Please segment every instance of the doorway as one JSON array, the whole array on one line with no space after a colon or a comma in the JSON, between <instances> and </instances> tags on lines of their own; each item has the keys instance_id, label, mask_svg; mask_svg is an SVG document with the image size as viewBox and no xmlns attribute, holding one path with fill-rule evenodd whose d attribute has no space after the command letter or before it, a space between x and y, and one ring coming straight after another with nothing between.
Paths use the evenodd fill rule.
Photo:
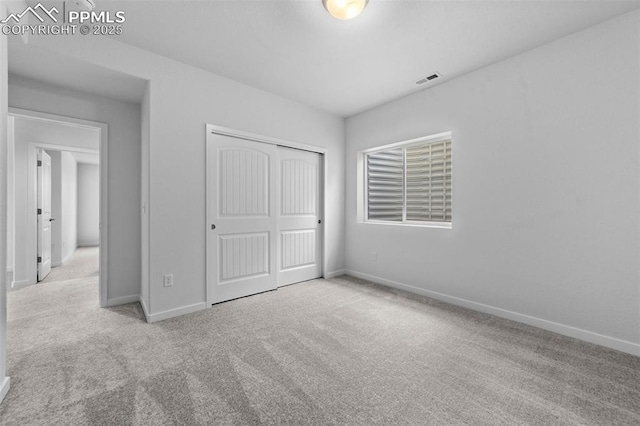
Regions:
<instances>
[{"instance_id":1,"label":"doorway","mask_svg":"<svg viewBox=\"0 0 640 426\"><path fill-rule=\"evenodd\" d=\"M68 117L10 108L9 115L9 163L10 182L8 202L8 228L14 230L8 242L9 262L12 271L11 290L45 281L51 270L71 259L78 246L95 246L93 252L99 266L99 304L103 307L107 306L107 173L107 124ZM89 219L82 222L78 220L79 213L85 216L78 201L79 194L84 199L91 198L92 207L87 207ZM61 199L66 192L67 198Z\"/></svg>"},{"instance_id":2,"label":"doorway","mask_svg":"<svg viewBox=\"0 0 640 426\"><path fill-rule=\"evenodd\" d=\"M231 131L208 125L207 130L207 243L207 302L212 304L276 289L281 286L321 277L323 273L323 211L324 165L322 152L312 147Z\"/></svg>"}]
</instances>

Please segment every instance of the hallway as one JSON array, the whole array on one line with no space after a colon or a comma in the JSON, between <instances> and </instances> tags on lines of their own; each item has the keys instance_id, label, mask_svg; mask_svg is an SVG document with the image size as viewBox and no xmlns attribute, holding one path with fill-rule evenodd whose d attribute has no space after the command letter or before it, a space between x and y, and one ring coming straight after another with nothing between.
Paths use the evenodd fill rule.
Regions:
<instances>
[{"instance_id":1,"label":"hallway","mask_svg":"<svg viewBox=\"0 0 640 426\"><path fill-rule=\"evenodd\" d=\"M73 254L63 265L52 269L50 273L38 284L49 284L58 282L82 279L95 279L96 283L99 276L99 247L79 247Z\"/></svg>"}]
</instances>

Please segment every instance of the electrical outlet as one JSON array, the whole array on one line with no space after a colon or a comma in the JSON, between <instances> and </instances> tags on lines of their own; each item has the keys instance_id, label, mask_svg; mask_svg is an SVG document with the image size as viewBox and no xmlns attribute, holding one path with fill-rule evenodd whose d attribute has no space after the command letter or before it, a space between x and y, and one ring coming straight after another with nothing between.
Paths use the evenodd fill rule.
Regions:
<instances>
[{"instance_id":1,"label":"electrical outlet","mask_svg":"<svg viewBox=\"0 0 640 426\"><path fill-rule=\"evenodd\" d=\"M371 251L371 261L377 261L377 252L373 251L372 253Z\"/></svg>"},{"instance_id":2,"label":"electrical outlet","mask_svg":"<svg viewBox=\"0 0 640 426\"><path fill-rule=\"evenodd\" d=\"M174 278L173 274L168 274L164 275L164 286L167 287L173 286L174 282Z\"/></svg>"}]
</instances>

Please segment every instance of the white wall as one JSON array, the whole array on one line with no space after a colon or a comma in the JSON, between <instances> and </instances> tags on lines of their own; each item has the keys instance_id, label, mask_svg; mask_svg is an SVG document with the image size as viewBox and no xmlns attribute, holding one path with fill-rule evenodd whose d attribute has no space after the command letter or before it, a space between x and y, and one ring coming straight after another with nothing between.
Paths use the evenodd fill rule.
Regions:
<instances>
[{"instance_id":1,"label":"white wall","mask_svg":"<svg viewBox=\"0 0 640 426\"><path fill-rule=\"evenodd\" d=\"M13 243L10 256L13 260L13 281L12 285L17 286L28 284L28 270L34 267L27 260L28 253L27 249L28 241L25 232L19 230L24 229L28 226L27 215L27 198L28 186L26 176L21 170L26 170L27 164L27 156L26 147L20 141L18 136L20 125L14 118L12 127L13 133L9 139L12 139L13 167L14 181L13 190L10 194L12 201L9 206L14 214L12 222L14 235Z\"/></svg>"},{"instance_id":2,"label":"white wall","mask_svg":"<svg viewBox=\"0 0 640 426\"><path fill-rule=\"evenodd\" d=\"M83 163L78 162L77 169L77 240L78 246L98 246L100 241L99 236L100 202L100 170L98 165Z\"/></svg>"},{"instance_id":3,"label":"white wall","mask_svg":"<svg viewBox=\"0 0 640 426\"><path fill-rule=\"evenodd\" d=\"M63 151L61 154L61 231L62 240L61 249L62 263L66 262L76 249L78 240L77 225L78 222L77 215L78 208L77 203L77 190L78 186L77 164L75 159L69 152Z\"/></svg>"},{"instance_id":4,"label":"white wall","mask_svg":"<svg viewBox=\"0 0 640 426\"><path fill-rule=\"evenodd\" d=\"M62 181L61 158L61 151L46 151L51 157L51 202L52 216L55 220L51 224L52 231L51 240L52 247L51 254L52 267L60 266L62 262Z\"/></svg>"},{"instance_id":5,"label":"white wall","mask_svg":"<svg viewBox=\"0 0 640 426\"><path fill-rule=\"evenodd\" d=\"M9 379L6 375L6 347L7 343L6 336L7 323L6 310L6 263L7 255L6 251L7 241L6 233L7 191L6 192L7 184L6 178L7 174L7 145L8 141L7 126L7 116L8 112L7 95L8 90L7 75L7 37L0 33L0 273L0 392L0 402L3 400L9 389ZM6 6L5 2L0 2L0 16L6 16Z\"/></svg>"},{"instance_id":6,"label":"white wall","mask_svg":"<svg viewBox=\"0 0 640 426\"><path fill-rule=\"evenodd\" d=\"M32 110L104 123L108 123L109 220L108 237L109 241L108 254L109 261L108 274L108 298L110 305L137 298L140 291L140 218L138 209L140 197L140 106L116 100L66 89L10 75L9 90L9 103L12 107Z\"/></svg>"},{"instance_id":7,"label":"white wall","mask_svg":"<svg viewBox=\"0 0 640 426\"><path fill-rule=\"evenodd\" d=\"M149 302L147 308L152 320L205 308L205 235L207 229L205 219L205 127L207 123L326 148L327 171L325 233L326 273L342 270L344 266L343 212L344 208L344 121L339 117L150 53L118 42L107 37L57 39L50 37L31 40L40 47L142 78L150 80L149 207ZM162 286L163 274L174 273L174 287Z\"/></svg>"},{"instance_id":8,"label":"white wall","mask_svg":"<svg viewBox=\"0 0 640 426\"><path fill-rule=\"evenodd\" d=\"M14 143L13 118L8 116L7 125L7 132L8 136L7 143L7 226L7 269L12 272L14 269L14 246L15 242L14 221L13 207L14 205L14 163L13 159Z\"/></svg>"},{"instance_id":9,"label":"white wall","mask_svg":"<svg viewBox=\"0 0 640 426\"><path fill-rule=\"evenodd\" d=\"M640 12L636 11L419 93L347 119L347 148L346 261L348 270L376 280L631 352L640 355L639 212ZM356 154L359 150L445 131L453 131L453 229L415 228L366 224L356 222ZM377 251L378 261L370 261L370 251Z\"/></svg>"},{"instance_id":10,"label":"white wall","mask_svg":"<svg viewBox=\"0 0 640 426\"><path fill-rule=\"evenodd\" d=\"M150 298L149 292L150 282L149 276L150 260L149 229L149 188L150 184L149 167L150 137L150 128L151 124L150 119L150 88L148 83L147 85L141 105L141 163L140 167L141 181L141 198L140 202L141 224L141 278L140 301L146 316L149 314Z\"/></svg>"}]
</instances>

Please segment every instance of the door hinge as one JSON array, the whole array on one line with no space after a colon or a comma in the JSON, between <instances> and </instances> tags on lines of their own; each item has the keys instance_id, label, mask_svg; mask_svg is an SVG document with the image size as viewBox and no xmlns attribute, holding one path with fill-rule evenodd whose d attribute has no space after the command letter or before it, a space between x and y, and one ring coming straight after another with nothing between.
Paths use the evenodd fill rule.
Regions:
<instances>
[{"instance_id":1,"label":"door hinge","mask_svg":"<svg viewBox=\"0 0 640 426\"><path fill-rule=\"evenodd\" d=\"M39 255L37 258L37 263L41 263L42 261L42 259Z\"/></svg>"},{"instance_id":2,"label":"door hinge","mask_svg":"<svg viewBox=\"0 0 640 426\"><path fill-rule=\"evenodd\" d=\"M40 160L37 161L37 166L42 166L42 161Z\"/></svg>"},{"instance_id":3,"label":"door hinge","mask_svg":"<svg viewBox=\"0 0 640 426\"><path fill-rule=\"evenodd\" d=\"M42 209L38 208L37 210L37 214L40 215L42 214Z\"/></svg>"}]
</instances>

